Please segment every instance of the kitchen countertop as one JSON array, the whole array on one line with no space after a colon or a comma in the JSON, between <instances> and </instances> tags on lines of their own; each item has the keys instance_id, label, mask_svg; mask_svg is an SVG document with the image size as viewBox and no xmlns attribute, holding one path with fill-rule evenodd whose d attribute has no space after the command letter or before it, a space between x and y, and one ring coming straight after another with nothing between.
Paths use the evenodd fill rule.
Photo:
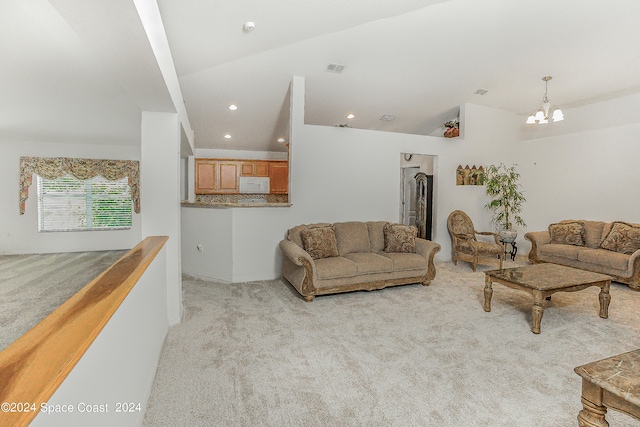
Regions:
<instances>
[{"instance_id":1,"label":"kitchen countertop","mask_svg":"<svg viewBox=\"0 0 640 427\"><path fill-rule=\"evenodd\" d=\"M182 207L207 208L228 208L239 207L244 208L248 207L252 208L263 207L289 207L293 205L290 203L273 203L253 202L243 203L225 202L203 203L192 203L184 201L180 203Z\"/></svg>"}]
</instances>

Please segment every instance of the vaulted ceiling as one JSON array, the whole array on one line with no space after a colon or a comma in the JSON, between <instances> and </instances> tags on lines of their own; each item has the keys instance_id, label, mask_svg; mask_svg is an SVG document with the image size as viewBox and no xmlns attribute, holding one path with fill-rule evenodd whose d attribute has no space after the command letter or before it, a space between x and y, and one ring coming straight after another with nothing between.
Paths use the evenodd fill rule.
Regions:
<instances>
[{"instance_id":1,"label":"vaulted ceiling","mask_svg":"<svg viewBox=\"0 0 640 427\"><path fill-rule=\"evenodd\" d=\"M535 2L520 0L226 0L157 0L189 119L195 134L195 148L285 151L285 147L275 139L286 134L287 94L292 75L306 78L305 120L308 124L331 126L348 123L351 127L427 135L438 132L443 122L455 117L459 105L472 102L525 115L539 107L544 93L543 75L554 76L549 85L549 99L563 108L567 120L571 120L570 108L640 91L640 3L636 0L539 0ZM176 111L132 0L3 0L0 4L0 86L0 138L7 140L135 144L139 141L140 110ZM342 73L326 72L329 63L344 65ZM255 31L243 32L244 22L255 21ZM379 120L384 114L396 117L391 121ZM235 112L228 109L230 103L239 106ZM474 94L479 88L488 91L483 95Z\"/></svg>"}]
</instances>

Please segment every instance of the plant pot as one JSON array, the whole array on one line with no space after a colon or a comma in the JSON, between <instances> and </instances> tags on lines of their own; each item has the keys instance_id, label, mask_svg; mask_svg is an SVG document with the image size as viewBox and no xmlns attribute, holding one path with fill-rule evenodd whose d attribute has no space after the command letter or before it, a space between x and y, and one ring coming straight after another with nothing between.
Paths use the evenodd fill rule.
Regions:
<instances>
[{"instance_id":1,"label":"plant pot","mask_svg":"<svg viewBox=\"0 0 640 427\"><path fill-rule=\"evenodd\" d=\"M515 241L517 237L518 231L513 229L509 229L511 230L502 230L499 232L500 238L501 241L505 243L511 243Z\"/></svg>"},{"instance_id":2,"label":"plant pot","mask_svg":"<svg viewBox=\"0 0 640 427\"><path fill-rule=\"evenodd\" d=\"M451 138L460 136L459 135L459 129L454 127L450 127L446 129L443 136L446 138Z\"/></svg>"}]
</instances>

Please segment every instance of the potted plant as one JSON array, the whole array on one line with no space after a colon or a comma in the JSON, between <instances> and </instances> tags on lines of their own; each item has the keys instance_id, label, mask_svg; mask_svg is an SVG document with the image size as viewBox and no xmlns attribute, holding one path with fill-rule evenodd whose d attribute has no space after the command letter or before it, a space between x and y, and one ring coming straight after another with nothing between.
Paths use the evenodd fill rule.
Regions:
<instances>
[{"instance_id":1,"label":"potted plant","mask_svg":"<svg viewBox=\"0 0 640 427\"><path fill-rule=\"evenodd\" d=\"M522 205L526 200L522 193L518 182L520 175L516 170L516 165L508 167L501 163L497 166L491 164L485 171L484 183L486 194L492 199L484 206L493 212L492 221L498 230L502 241L510 243L516 240L517 234L514 224L526 227L526 224L519 214L522 212Z\"/></svg>"},{"instance_id":2,"label":"potted plant","mask_svg":"<svg viewBox=\"0 0 640 427\"><path fill-rule=\"evenodd\" d=\"M456 118L456 120L451 120L443 124L443 125L446 129L443 135L446 138L451 138L459 136L459 122Z\"/></svg>"}]
</instances>

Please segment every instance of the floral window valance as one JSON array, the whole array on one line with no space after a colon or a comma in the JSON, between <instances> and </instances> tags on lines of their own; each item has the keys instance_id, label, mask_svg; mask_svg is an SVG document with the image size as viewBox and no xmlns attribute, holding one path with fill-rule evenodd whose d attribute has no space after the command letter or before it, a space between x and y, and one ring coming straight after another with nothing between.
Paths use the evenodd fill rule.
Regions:
<instances>
[{"instance_id":1,"label":"floral window valance","mask_svg":"<svg viewBox=\"0 0 640 427\"><path fill-rule=\"evenodd\" d=\"M107 160L68 158L60 157L52 158L30 157L20 157L20 214L24 214L29 188L32 183L33 173L47 179L55 179L67 175L71 175L80 180L91 179L98 175L110 180L118 180L128 176L128 183L131 189L133 205L135 213L140 213L140 184L139 161L131 160Z\"/></svg>"}]
</instances>

